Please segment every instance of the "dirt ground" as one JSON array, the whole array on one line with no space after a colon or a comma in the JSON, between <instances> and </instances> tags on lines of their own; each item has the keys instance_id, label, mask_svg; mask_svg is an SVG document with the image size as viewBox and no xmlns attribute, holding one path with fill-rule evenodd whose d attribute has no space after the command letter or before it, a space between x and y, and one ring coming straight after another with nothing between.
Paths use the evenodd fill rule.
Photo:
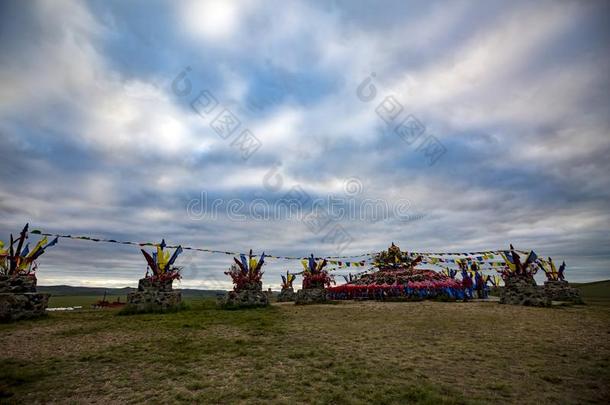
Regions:
<instances>
[{"instance_id":1,"label":"dirt ground","mask_svg":"<svg viewBox=\"0 0 610 405\"><path fill-rule=\"evenodd\" d=\"M603 304L554 308L535 308L501 305L494 302L468 303L418 302L342 302L334 304L306 306L275 304L266 309L227 311L216 309L213 301L192 301L190 309L179 313L119 316L113 311L88 310L51 314L45 319L0 325L0 402L18 403L53 402L133 403L137 402L282 403L529 403L533 404L582 403L607 403L610 399L610 306Z\"/></svg>"}]
</instances>

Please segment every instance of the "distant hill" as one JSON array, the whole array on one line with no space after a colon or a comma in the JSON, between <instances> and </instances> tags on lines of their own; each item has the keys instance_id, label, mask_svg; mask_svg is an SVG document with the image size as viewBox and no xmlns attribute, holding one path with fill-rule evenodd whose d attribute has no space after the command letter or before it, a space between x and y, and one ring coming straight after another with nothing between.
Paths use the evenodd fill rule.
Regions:
<instances>
[{"instance_id":1,"label":"distant hill","mask_svg":"<svg viewBox=\"0 0 610 405\"><path fill-rule=\"evenodd\" d=\"M37 286L38 292L49 293L54 296L103 296L105 291L109 296L124 296L136 289L130 287L118 288L90 287L77 287L65 285L59 285L55 286ZM601 281L586 283L569 283L580 290L583 298L602 299L610 300L610 280ZM193 298L216 297L217 294L226 292L222 290L180 289L184 298ZM499 295L500 288L492 288L492 295Z\"/></svg>"},{"instance_id":2,"label":"distant hill","mask_svg":"<svg viewBox=\"0 0 610 405\"><path fill-rule=\"evenodd\" d=\"M586 283L571 283L569 284L579 289L584 298L610 299L610 280L604 280L606 281L601 281Z\"/></svg>"},{"instance_id":3,"label":"distant hill","mask_svg":"<svg viewBox=\"0 0 610 405\"><path fill-rule=\"evenodd\" d=\"M128 287L120 288L88 287L79 287L64 285L57 285L55 286L37 286L38 292L51 294L53 296L103 296L105 291L108 296L124 296L136 289ZM224 293L224 290L210 290L188 289L180 289L184 298L210 297L215 297L219 293Z\"/></svg>"}]
</instances>

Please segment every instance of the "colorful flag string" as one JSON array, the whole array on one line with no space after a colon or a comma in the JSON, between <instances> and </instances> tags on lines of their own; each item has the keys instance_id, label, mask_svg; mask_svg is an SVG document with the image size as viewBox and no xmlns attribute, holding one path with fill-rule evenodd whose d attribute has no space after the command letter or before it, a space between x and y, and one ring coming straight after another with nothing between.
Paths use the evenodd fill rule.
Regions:
<instances>
[{"instance_id":1,"label":"colorful flag string","mask_svg":"<svg viewBox=\"0 0 610 405\"><path fill-rule=\"evenodd\" d=\"M159 243L147 242L121 241L120 240L101 238L96 238L87 236L54 234L44 232L40 230L32 230L30 234L37 234L43 236L51 236L76 240L81 240L95 242L112 243L142 247L147 246L157 246ZM243 254L238 252L200 248L181 245L182 249L215 254L222 254L236 256ZM353 261L348 261L328 260L331 264L336 264L341 267L361 267L365 265L365 260ZM371 253L341 256L325 256L322 258L331 259L337 259L354 258L370 256L373 254ZM277 259L292 260L302 260L308 258L306 257L266 255L266 257ZM167 245L167 249L174 249L179 247L179 245Z\"/></svg>"},{"instance_id":2,"label":"colorful flag string","mask_svg":"<svg viewBox=\"0 0 610 405\"><path fill-rule=\"evenodd\" d=\"M423 258L422 263L437 265L444 267L448 264L456 264L464 260L468 263L475 262L479 264L484 264L493 267L501 267L505 265L502 256L503 250L492 250L490 251L466 252L408 252L413 257L421 256ZM331 265L336 265L331 269L337 269L351 267L364 267L367 261L372 259L376 253L363 253L361 254L338 256L327 256L317 257L316 259L327 259ZM67 235L47 233L40 230L34 230L30 233L45 236L97 242L112 243L142 247L145 246L157 246L157 243L149 242L121 241L119 240L67 234ZM243 254L242 252L227 251L186 246L182 246L182 249L215 254L222 254L236 256ZM273 255L267 255L268 258L287 260L302 260L308 257L304 257ZM355 259L357 258L367 258L360 260L338 260L341 259ZM169 249L178 248L178 245L174 246L167 246ZM527 252L518 250L519 253L527 254Z\"/></svg>"}]
</instances>

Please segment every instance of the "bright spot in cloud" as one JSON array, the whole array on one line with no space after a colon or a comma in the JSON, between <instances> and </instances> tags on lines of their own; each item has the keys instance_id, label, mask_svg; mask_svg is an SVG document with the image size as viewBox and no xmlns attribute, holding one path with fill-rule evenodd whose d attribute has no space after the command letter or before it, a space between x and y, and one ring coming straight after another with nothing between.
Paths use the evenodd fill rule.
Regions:
<instances>
[{"instance_id":1,"label":"bright spot in cloud","mask_svg":"<svg viewBox=\"0 0 610 405\"><path fill-rule=\"evenodd\" d=\"M181 15L190 34L199 39L203 39L207 41L220 41L228 39L235 34L239 27L240 19L245 3L238 3L234 1L214 0L206 1L193 1L183 4Z\"/></svg>"}]
</instances>

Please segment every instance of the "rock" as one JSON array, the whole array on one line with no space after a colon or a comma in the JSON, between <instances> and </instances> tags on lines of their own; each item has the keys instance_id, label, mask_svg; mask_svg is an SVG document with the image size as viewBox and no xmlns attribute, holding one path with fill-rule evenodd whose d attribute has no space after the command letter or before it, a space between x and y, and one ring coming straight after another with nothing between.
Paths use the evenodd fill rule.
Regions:
<instances>
[{"instance_id":1,"label":"rock","mask_svg":"<svg viewBox=\"0 0 610 405\"><path fill-rule=\"evenodd\" d=\"M240 291L230 291L224 295L218 298L218 304L222 307L228 309L254 307L263 307L269 305L268 295L260 289L245 289Z\"/></svg>"},{"instance_id":2,"label":"rock","mask_svg":"<svg viewBox=\"0 0 610 405\"><path fill-rule=\"evenodd\" d=\"M181 302L181 291L159 291L149 290L144 292L140 291L129 293L127 297L127 304L125 308L125 312L161 312L175 309L179 309Z\"/></svg>"},{"instance_id":3,"label":"rock","mask_svg":"<svg viewBox=\"0 0 610 405\"><path fill-rule=\"evenodd\" d=\"M32 293L36 292L37 278L33 275L22 275L14 276L4 275L0 275L0 293Z\"/></svg>"},{"instance_id":4,"label":"rock","mask_svg":"<svg viewBox=\"0 0 610 405\"><path fill-rule=\"evenodd\" d=\"M286 288L282 289L277 299L278 302L290 302L295 300L295 293L293 288Z\"/></svg>"},{"instance_id":5,"label":"rock","mask_svg":"<svg viewBox=\"0 0 610 405\"><path fill-rule=\"evenodd\" d=\"M9 322L24 319L28 319L43 316L46 314L46 310L50 294L37 293L33 292L28 292L24 293L0 293L0 322Z\"/></svg>"},{"instance_id":6,"label":"rock","mask_svg":"<svg viewBox=\"0 0 610 405\"><path fill-rule=\"evenodd\" d=\"M240 291L241 290L262 291L262 281L258 281L260 282L254 282L246 284L242 287L241 287Z\"/></svg>"},{"instance_id":7,"label":"rock","mask_svg":"<svg viewBox=\"0 0 610 405\"><path fill-rule=\"evenodd\" d=\"M580 291L578 289L571 287L567 281L563 280L549 280L544 283L544 292L546 296L549 300L556 301L561 301L568 302L576 304L582 304L584 303L580 295Z\"/></svg>"},{"instance_id":8,"label":"rock","mask_svg":"<svg viewBox=\"0 0 610 405\"><path fill-rule=\"evenodd\" d=\"M138 291L164 291L168 292L173 290L172 283L173 285L173 280L169 279L170 280L154 280L150 278L144 278L139 280L138 287Z\"/></svg>"},{"instance_id":9,"label":"rock","mask_svg":"<svg viewBox=\"0 0 610 405\"><path fill-rule=\"evenodd\" d=\"M308 288L299 290L296 294L295 300L295 304L300 305L323 303L327 302L327 297L325 288Z\"/></svg>"},{"instance_id":10,"label":"rock","mask_svg":"<svg viewBox=\"0 0 610 405\"><path fill-rule=\"evenodd\" d=\"M499 303L502 304L519 305L530 306L549 306L551 303L543 291L536 283L531 275L510 275L505 281L505 286L502 291Z\"/></svg>"},{"instance_id":11,"label":"rock","mask_svg":"<svg viewBox=\"0 0 610 405\"><path fill-rule=\"evenodd\" d=\"M14 276L0 275L0 322L8 322L38 317L46 315L46 311L50 294L40 294L36 293L37 278L33 275L25 274Z\"/></svg>"},{"instance_id":12,"label":"rock","mask_svg":"<svg viewBox=\"0 0 610 405\"><path fill-rule=\"evenodd\" d=\"M259 282L247 284L237 290L230 291L223 295L218 297L217 302L219 306L226 309L230 309L254 307L263 307L269 305L269 295L267 292L263 292L262 287L262 282Z\"/></svg>"},{"instance_id":13,"label":"rock","mask_svg":"<svg viewBox=\"0 0 610 405\"><path fill-rule=\"evenodd\" d=\"M134 313L161 312L180 309L182 302L181 292L173 290L172 286L173 280L157 281L153 281L149 278L144 278L139 280L138 286L138 290L127 294L127 304L122 311L124 313Z\"/></svg>"}]
</instances>

